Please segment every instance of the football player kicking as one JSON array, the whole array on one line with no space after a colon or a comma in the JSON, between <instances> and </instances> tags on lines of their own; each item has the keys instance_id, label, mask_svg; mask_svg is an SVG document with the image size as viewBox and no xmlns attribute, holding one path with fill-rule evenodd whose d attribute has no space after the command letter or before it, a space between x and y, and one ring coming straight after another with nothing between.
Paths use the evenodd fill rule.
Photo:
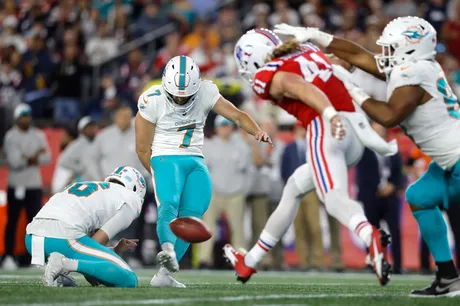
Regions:
<instances>
[{"instance_id":1,"label":"football player kicking","mask_svg":"<svg viewBox=\"0 0 460 306\"><path fill-rule=\"evenodd\" d=\"M313 28L296 28L284 24L276 26L278 33L292 35L300 42L312 41L321 46L327 48L338 57L388 82L387 103L373 99L357 86L347 82L347 73L338 71L337 75L341 75L353 100L358 103L371 119L387 127L400 126L419 148L433 160L426 173L422 176L406 190L406 199L419 226L421 234L435 260L437 268L436 277L432 285L424 289L411 291L411 296L433 297L446 296L460 296L460 280L449 248L446 224L441 214L440 207L446 208L460 201L460 112L457 100L446 80L443 70L435 60L437 39L437 34L432 25L423 19L415 17L404 17L393 20L385 27L381 36L376 43L382 47L382 53L375 56L366 50L350 41L337 38Z\"/></svg>"},{"instance_id":2,"label":"football player kicking","mask_svg":"<svg viewBox=\"0 0 460 306\"><path fill-rule=\"evenodd\" d=\"M385 285L389 280L391 269L386 257L386 247L388 243L388 235L374 227L368 222L359 203L350 199L348 195L348 184L347 169L358 162L365 146L384 155L391 155L397 152L397 146L388 144L371 129L365 117L356 111L351 98L342 82L333 75L332 65L319 48L310 43L303 45L292 39L283 43L273 32L263 29L256 29L248 32L238 40L235 50L235 56L240 74L250 82L254 91L262 98L271 101L297 117L308 130L307 137L308 149L307 164L296 170L285 186L280 204L269 219L257 243L246 255L233 249L229 244L224 247L225 254L235 268L239 280L245 282L256 272L255 268L262 258L279 240L294 220L298 207L298 200L303 194L315 189L319 197L325 204L328 213L357 234L367 246L374 265L375 272L381 284Z\"/></svg>"},{"instance_id":3,"label":"football player kicking","mask_svg":"<svg viewBox=\"0 0 460 306\"><path fill-rule=\"evenodd\" d=\"M170 274L179 270L179 263L190 244L177 238L170 229L169 224L176 217L194 217L201 218L209 206L212 192L210 175L203 159L202 149L204 137L203 131L208 113L212 110L235 123L259 141L271 143L269 136L263 132L249 115L241 111L220 95L217 86L211 82L202 80L199 69L192 59L186 56L178 56L171 59L167 64L164 71L161 85L153 86L141 95L138 102L139 111L135 119L136 141L136 149L140 160L144 166L152 175L158 209L157 231L162 250L157 256L160 268L149 284L154 287L186 287L174 279Z\"/></svg>"},{"instance_id":4,"label":"football player kicking","mask_svg":"<svg viewBox=\"0 0 460 306\"><path fill-rule=\"evenodd\" d=\"M32 264L43 265L47 261L44 275L42 280L45 286L58 286L56 279L61 275L65 275L71 272L78 272L82 274L94 285L101 284L111 287L137 287L138 281L137 276L119 254L135 247L137 240L121 239L114 249L103 246L115 235L128 227L140 214L146 191L146 183L140 172L131 167L120 166L102 182L94 181L80 182L69 185L65 190L54 195L27 226L25 239L26 247L32 258Z\"/></svg>"}]
</instances>

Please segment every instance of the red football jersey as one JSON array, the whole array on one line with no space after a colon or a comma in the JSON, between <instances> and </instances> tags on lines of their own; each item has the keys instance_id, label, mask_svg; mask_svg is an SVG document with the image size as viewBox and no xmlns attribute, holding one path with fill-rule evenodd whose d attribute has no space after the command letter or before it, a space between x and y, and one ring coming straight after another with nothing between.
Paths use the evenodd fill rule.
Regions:
<instances>
[{"instance_id":1,"label":"red football jersey","mask_svg":"<svg viewBox=\"0 0 460 306\"><path fill-rule=\"evenodd\" d=\"M275 73L279 71L294 73L300 75L308 82L314 85L322 91L329 99L331 103L337 111L355 112L355 109L350 96L344 85L338 78L333 75L331 63L319 48L312 44L305 44L300 51L272 60L259 69L254 76L252 87L256 94L263 99L270 100L277 105L296 117L306 128L313 119L319 115L315 110L301 101L287 98L277 101L272 98L269 93L270 83Z\"/></svg>"}]
</instances>

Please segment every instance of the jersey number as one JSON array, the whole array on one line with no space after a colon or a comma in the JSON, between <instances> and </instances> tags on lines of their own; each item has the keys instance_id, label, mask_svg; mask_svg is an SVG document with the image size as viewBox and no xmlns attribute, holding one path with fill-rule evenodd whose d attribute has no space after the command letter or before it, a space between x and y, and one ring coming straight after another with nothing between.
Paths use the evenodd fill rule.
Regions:
<instances>
[{"instance_id":1,"label":"jersey number","mask_svg":"<svg viewBox=\"0 0 460 306\"><path fill-rule=\"evenodd\" d=\"M184 126L178 128L177 130L178 132L182 131L186 131L184 135L182 143L179 147L182 148L187 148L190 146L192 137L194 132L195 127L196 129L196 124L192 124Z\"/></svg>"},{"instance_id":2,"label":"jersey number","mask_svg":"<svg viewBox=\"0 0 460 306\"><path fill-rule=\"evenodd\" d=\"M108 182L81 182L73 184L68 190L68 193L79 197L87 197L97 191L98 191L99 186L102 190L107 190L110 186Z\"/></svg>"},{"instance_id":3,"label":"jersey number","mask_svg":"<svg viewBox=\"0 0 460 306\"><path fill-rule=\"evenodd\" d=\"M161 94L160 90L157 89L154 93L146 95L149 97L156 96L162 95Z\"/></svg>"},{"instance_id":4,"label":"jersey number","mask_svg":"<svg viewBox=\"0 0 460 306\"><path fill-rule=\"evenodd\" d=\"M457 97L453 94L452 90L446 80L444 76L443 78L439 78L437 81L437 90L443 95L444 101L447 107L447 110L450 116L456 119L460 119L460 112L459 105L457 102Z\"/></svg>"},{"instance_id":5,"label":"jersey number","mask_svg":"<svg viewBox=\"0 0 460 306\"><path fill-rule=\"evenodd\" d=\"M312 53L308 55L310 56L311 60L310 60L302 56L295 59L299 64L300 68L305 80L310 83L314 80L317 75L324 82L328 81L332 74L332 67L329 63L316 53ZM327 69L322 69L317 65L319 64L323 66Z\"/></svg>"}]
</instances>

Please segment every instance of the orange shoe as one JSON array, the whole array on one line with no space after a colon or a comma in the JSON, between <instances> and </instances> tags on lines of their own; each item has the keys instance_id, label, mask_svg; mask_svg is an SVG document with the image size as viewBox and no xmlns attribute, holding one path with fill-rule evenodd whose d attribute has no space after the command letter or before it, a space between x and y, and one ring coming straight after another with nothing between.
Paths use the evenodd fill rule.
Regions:
<instances>
[{"instance_id":1,"label":"orange shoe","mask_svg":"<svg viewBox=\"0 0 460 306\"><path fill-rule=\"evenodd\" d=\"M387 258L387 252L386 248L390 241L390 236L382 230L378 230L377 228L373 227L372 237L371 244L369 247L369 253L375 273L379 281L382 286L386 285L390 280L392 271L391 266Z\"/></svg>"},{"instance_id":2,"label":"orange shoe","mask_svg":"<svg viewBox=\"0 0 460 306\"><path fill-rule=\"evenodd\" d=\"M231 263L237 275L237 281L241 281L242 283L246 283L250 278L254 274L258 272L253 268L249 267L244 264L244 257L245 255L240 252L236 251L230 244L226 244L223 248L224 253L224 257Z\"/></svg>"}]
</instances>

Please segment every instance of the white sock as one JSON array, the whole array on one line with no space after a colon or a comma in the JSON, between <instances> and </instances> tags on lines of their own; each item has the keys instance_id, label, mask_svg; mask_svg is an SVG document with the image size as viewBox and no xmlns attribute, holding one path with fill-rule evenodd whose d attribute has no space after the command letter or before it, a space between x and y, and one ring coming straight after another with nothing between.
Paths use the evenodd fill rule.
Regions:
<instances>
[{"instance_id":1,"label":"white sock","mask_svg":"<svg viewBox=\"0 0 460 306\"><path fill-rule=\"evenodd\" d=\"M66 258L63 258L62 261L63 267L65 270L73 272L77 271L78 267L78 260Z\"/></svg>"},{"instance_id":2,"label":"white sock","mask_svg":"<svg viewBox=\"0 0 460 306\"><path fill-rule=\"evenodd\" d=\"M244 261L245 265L250 267L255 268L257 265L270 250L275 246L279 239L275 238L267 232L264 229L257 242L249 252L245 255L245 259Z\"/></svg>"},{"instance_id":3,"label":"white sock","mask_svg":"<svg viewBox=\"0 0 460 306\"><path fill-rule=\"evenodd\" d=\"M360 214L355 214L350 220L350 228L353 229L356 234L365 242L366 246L370 247L372 237L372 233L373 229L372 225L370 224L365 216Z\"/></svg>"},{"instance_id":4,"label":"white sock","mask_svg":"<svg viewBox=\"0 0 460 306\"><path fill-rule=\"evenodd\" d=\"M163 251L172 252L174 252L174 246L173 244L169 242L166 242L161 245Z\"/></svg>"}]
</instances>

